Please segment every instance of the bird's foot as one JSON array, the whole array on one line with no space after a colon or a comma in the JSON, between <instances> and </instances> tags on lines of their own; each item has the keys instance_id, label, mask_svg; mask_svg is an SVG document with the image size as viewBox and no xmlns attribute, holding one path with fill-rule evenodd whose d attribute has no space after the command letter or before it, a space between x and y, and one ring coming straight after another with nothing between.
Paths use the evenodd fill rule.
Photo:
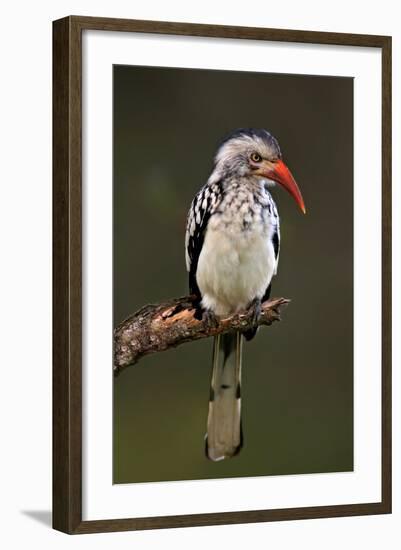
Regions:
<instances>
[{"instance_id":1,"label":"bird's foot","mask_svg":"<svg viewBox=\"0 0 401 550\"><path fill-rule=\"evenodd\" d=\"M260 298L255 298L250 304L248 310L248 312L251 316L251 321L253 326L256 327L258 326L260 317L261 315L261 302Z\"/></svg>"},{"instance_id":2,"label":"bird's foot","mask_svg":"<svg viewBox=\"0 0 401 550\"><path fill-rule=\"evenodd\" d=\"M216 316L212 311L208 310L204 310L202 315L202 319L208 329L212 329L216 328L219 324L218 318Z\"/></svg>"},{"instance_id":3,"label":"bird's foot","mask_svg":"<svg viewBox=\"0 0 401 550\"><path fill-rule=\"evenodd\" d=\"M251 316L250 320L252 324L252 328L247 330L242 333L246 340L249 341L253 339L256 334L258 329L259 321L261 314L261 301L259 298L255 298L250 304L248 308L248 312Z\"/></svg>"}]
</instances>

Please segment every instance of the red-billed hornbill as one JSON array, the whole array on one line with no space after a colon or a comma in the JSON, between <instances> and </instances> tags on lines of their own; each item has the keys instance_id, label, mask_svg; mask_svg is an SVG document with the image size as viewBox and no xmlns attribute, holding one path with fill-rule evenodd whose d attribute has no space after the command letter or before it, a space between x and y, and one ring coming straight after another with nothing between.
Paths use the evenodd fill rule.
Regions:
<instances>
[{"instance_id":1,"label":"red-billed hornbill","mask_svg":"<svg viewBox=\"0 0 401 550\"><path fill-rule=\"evenodd\" d=\"M284 163L277 140L265 129L238 129L222 141L215 156L213 170L207 182L193 199L188 215L186 233L186 259L190 291L197 296L204 319L213 324L220 318L251 307L256 327L244 333L236 332L214 337L212 374L206 440L206 455L215 461L237 455L242 445L241 410L241 362L243 335L248 341L254 336L262 302L270 298L271 280L277 271L280 245L279 219L276 206L269 191L270 186L277 183L284 187L294 198L301 210L305 213L304 202L300 191L291 173Z\"/></svg>"}]
</instances>

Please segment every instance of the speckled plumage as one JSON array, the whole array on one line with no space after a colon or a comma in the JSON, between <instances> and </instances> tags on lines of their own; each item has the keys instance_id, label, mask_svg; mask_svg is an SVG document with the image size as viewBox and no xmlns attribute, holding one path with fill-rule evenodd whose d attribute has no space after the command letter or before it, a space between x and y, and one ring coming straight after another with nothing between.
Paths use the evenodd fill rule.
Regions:
<instances>
[{"instance_id":1,"label":"speckled plumage","mask_svg":"<svg viewBox=\"0 0 401 550\"><path fill-rule=\"evenodd\" d=\"M196 281L202 301L203 308L211 311L218 316L227 315L245 308L256 298L262 299L276 270L277 264L273 242L273 238L279 231L277 212L271 196L262 183L255 177L253 181L232 177L225 181L225 192L221 193L214 207L204 217L209 216L204 232L202 247L197 260L196 273Z\"/></svg>"}]
</instances>

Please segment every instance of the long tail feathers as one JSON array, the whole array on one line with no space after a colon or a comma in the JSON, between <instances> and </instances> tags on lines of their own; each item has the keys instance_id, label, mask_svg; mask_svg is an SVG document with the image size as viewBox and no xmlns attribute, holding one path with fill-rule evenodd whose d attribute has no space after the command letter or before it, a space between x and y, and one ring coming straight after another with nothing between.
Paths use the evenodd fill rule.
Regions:
<instances>
[{"instance_id":1,"label":"long tail feathers","mask_svg":"<svg viewBox=\"0 0 401 550\"><path fill-rule=\"evenodd\" d=\"M213 351L213 362L206 441L206 454L210 460L216 461L234 456L240 451L243 442L241 424L241 378L242 346L243 336L238 332L234 333L215 336Z\"/></svg>"}]
</instances>

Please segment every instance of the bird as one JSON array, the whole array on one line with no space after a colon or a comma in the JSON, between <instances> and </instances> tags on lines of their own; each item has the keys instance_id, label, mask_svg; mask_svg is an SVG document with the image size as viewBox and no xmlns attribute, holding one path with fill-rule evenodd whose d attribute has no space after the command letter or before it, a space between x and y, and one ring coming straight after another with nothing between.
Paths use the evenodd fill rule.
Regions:
<instances>
[{"instance_id":1,"label":"bird","mask_svg":"<svg viewBox=\"0 0 401 550\"><path fill-rule=\"evenodd\" d=\"M251 341L256 333L262 303L270 297L272 277L277 273L280 249L280 223L277 207L269 190L277 183L290 193L302 212L306 212L302 194L291 172L283 161L278 140L265 128L238 128L222 139L216 151L212 170L206 183L193 198L187 217L185 239L185 254L189 283L189 291L195 298L197 312L208 326L217 326L220 319L246 309L250 312L254 327L244 332L240 331L215 335L213 344L212 367L205 447L206 457L213 461L218 461L236 456L243 446L243 435L241 422L241 377L243 340Z\"/></svg>"}]
</instances>

